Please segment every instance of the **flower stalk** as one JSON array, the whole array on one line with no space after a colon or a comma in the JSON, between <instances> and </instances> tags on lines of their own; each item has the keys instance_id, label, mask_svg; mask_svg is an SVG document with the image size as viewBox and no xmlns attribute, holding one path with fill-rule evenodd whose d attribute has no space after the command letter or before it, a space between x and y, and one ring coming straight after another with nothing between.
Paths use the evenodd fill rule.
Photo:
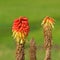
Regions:
<instances>
[{"instance_id":1,"label":"flower stalk","mask_svg":"<svg viewBox=\"0 0 60 60\"><path fill-rule=\"evenodd\" d=\"M28 19L25 17L22 16L17 19L15 20L14 21L12 28L13 35L12 35L14 38L16 42L16 60L25 60L24 53L24 46L27 35L28 37L29 30L29 26Z\"/></svg>"},{"instance_id":2,"label":"flower stalk","mask_svg":"<svg viewBox=\"0 0 60 60\"><path fill-rule=\"evenodd\" d=\"M46 17L45 17L42 23L43 28L44 32L44 47L46 51L46 54L44 60L51 60L51 54L52 42L52 28L54 28L54 24L53 26L54 22L54 19L48 16Z\"/></svg>"},{"instance_id":3,"label":"flower stalk","mask_svg":"<svg viewBox=\"0 0 60 60\"><path fill-rule=\"evenodd\" d=\"M33 38L30 42L30 60L36 60L36 45L34 40Z\"/></svg>"},{"instance_id":4,"label":"flower stalk","mask_svg":"<svg viewBox=\"0 0 60 60\"><path fill-rule=\"evenodd\" d=\"M24 51L24 44L16 43L16 60L25 60L24 54L25 56Z\"/></svg>"}]
</instances>

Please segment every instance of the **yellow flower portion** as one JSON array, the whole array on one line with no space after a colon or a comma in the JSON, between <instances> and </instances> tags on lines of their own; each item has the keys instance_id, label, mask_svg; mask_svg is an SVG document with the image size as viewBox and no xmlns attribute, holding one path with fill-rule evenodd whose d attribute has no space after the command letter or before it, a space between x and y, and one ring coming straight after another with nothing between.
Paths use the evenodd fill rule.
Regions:
<instances>
[{"instance_id":1,"label":"yellow flower portion","mask_svg":"<svg viewBox=\"0 0 60 60\"><path fill-rule=\"evenodd\" d=\"M41 25L48 26L48 25L52 27L53 29L54 27L53 23L54 25L54 19L50 17L46 16L48 17L43 18L45 19L43 20Z\"/></svg>"},{"instance_id":2,"label":"yellow flower portion","mask_svg":"<svg viewBox=\"0 0 60 60\"><path fill-rule=\"evenodd\" d=\"M13 31L13 35L11 35L15 38L13 39L16 39L16 42L20 42L20 44L23 44L25 41L25 35L23 33L19 32Z\"/></svg>"}]
</instances>

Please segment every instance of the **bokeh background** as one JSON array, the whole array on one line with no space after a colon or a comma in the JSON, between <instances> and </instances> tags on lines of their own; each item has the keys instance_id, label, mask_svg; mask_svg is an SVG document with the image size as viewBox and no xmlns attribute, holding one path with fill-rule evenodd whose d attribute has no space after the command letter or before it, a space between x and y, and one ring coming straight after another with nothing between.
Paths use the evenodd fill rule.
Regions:
<instances>
[{"instance_id":1,"label":"bokeh background","mask_svg":"<svg viewBox=\"0 0 60 60\"><path fill-rule=\"evenodd\" d=\"M60 0L0 0L0 60L15 60L15 47L16 49L15 45L15 41L12 37L12 31L11 27L12 29L13 20L20 17L20 16L24 16L28 17L30 26L30 32L28 37L27 38L28 41L26 42L25 49L25 54L26 52L25 58L26 56L25 60L29 60L29 52L28 54L29 50L29 42L32 37L34 37L36 43L38 47L37 52L37 60L43 60L45 56L45 51L42 46L43 46L43 40L44 42L43 34L43 30L41 24L42 21L45 16L49 16L54 18L55 20L55 26L54 24L55 28L53 30L53 34L52 32L53 36L53 41L52 56L52 60L60 60Z\"/></svg>"}]
</instances>

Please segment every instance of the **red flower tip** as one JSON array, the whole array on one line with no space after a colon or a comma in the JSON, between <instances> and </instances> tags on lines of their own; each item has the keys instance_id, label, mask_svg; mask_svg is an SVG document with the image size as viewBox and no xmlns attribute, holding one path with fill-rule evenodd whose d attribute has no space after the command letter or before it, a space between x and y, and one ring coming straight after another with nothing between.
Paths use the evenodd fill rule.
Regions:
<instances>
[{"instance_id":1,"label":"red flower tip","mask_svg":"<svg viewBox=\"0 0 60 60\"><path fill-rule=\"evenodd\" d=\"M22 16L18 19L26 21L27 20L29 19L27 18Z\"/></svg>"},{"instance_id":2,"label":"red flower tip","mask_svg":"<svg viewBox=\"0 0 60 60\"><path fill-rule=\"evenodd\" d=\"M23 33L27 36L29 31L29 27L28 18L22 16L19 18L14 20L13 26L12 27L12 31L14 31Z\"/></svg>"}]
</instances>

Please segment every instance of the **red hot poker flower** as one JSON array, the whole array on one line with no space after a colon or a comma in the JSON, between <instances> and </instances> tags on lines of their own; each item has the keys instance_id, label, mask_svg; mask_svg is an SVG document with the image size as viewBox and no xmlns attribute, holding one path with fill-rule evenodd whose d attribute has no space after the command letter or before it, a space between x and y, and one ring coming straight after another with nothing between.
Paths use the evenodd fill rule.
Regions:
<instances>
[{"instance_id":1,"label":"red hot poker flower","mask_svg":"<svg viewBox=\"0 0 60 60\"><path fill-rule=\"evenodd\" d=\"M21 17L15 20L14 21L12 28L14 38L17 40L18 43L22 38L23 41L28 34L29 32L30 27L29 29L29 27L28 18L24 17Z\"/></svg>"},{"instance_id":2,"label":"red hot poker flower","mask_svg":"<svg viewBox=\"0 0 60 60\"><path fill-rule=\"evenodd\" d=\"M53 23L54 24L55 23L54 19L48 16L46 16L43 21L42 24L42 25L46 26L50 25L53 29L54 27Z\"/></svg>"}]
</instances>

